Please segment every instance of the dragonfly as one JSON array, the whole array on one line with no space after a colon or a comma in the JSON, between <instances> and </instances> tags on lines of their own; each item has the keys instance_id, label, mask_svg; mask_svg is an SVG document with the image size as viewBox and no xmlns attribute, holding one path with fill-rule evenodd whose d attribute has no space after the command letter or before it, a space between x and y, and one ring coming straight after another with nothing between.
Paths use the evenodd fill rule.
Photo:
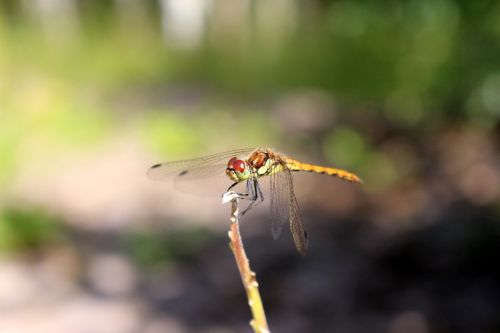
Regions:
<instances>
[{"instance_id":1,"label":"dragonfly","mask_svg":"<svg viewBox=\"0 0 500 333\"><path fill-rule=\"evenodd\" d=\"M274 239L278 238L282 232L284 226L288 223L296 249L302 255L306 254L308 246L307 234L301 219L300 209L295 194L292 173L301 171L322 174L335 177L353 183L362 183L361 179L354 173L342 169L305 163L299 161L267 147L252 148L233 150L197 158L156 164L150 167L147 173L150 179L163 181L174 180L177 185L181 185L181 189L187 184L197 186L198 181L202 179L214 178L217 180L222 176L231 182L225 193L236 193L238 198L249 200L249 205L239 214L242 216L257 204L265 201L261 186L263 179L269 179L271 216L271 232ZM246 192L238 193L231 191L238 184L246 184Z\"/></svg>"}]
</instances>

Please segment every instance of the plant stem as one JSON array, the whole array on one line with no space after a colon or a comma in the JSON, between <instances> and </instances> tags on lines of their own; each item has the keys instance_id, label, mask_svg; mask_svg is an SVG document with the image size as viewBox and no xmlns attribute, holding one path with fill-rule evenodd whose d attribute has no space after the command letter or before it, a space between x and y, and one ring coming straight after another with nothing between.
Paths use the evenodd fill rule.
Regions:
<instances>
[{"instance_id":1,"label":"plant stem","mask_svg":"<svg viewBox=\"0 0 500 333\"><path fill-rule=\"evenodd\" d=\"M238 199L234 198L231 202L231 209L230 230L228 233L230 240L230 247L234 255L242 280L245 289L247 294L248 303L252 313L253 318L250 323L255 333L269 333L269 332L264 309L258 288L258 284L255 273L251 270L248 259L246 255L239 230L238 213Z\"/></svg>"}]
</instances>

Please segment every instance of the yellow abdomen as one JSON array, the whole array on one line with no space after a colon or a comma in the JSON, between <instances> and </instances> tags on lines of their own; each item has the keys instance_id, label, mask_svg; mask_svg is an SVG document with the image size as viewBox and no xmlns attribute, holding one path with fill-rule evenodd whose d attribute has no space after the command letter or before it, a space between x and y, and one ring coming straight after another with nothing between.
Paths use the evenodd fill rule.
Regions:
<instances>
[{"instance_id":1,"label":"yellow abdomen","mask_svg":"<svg viewBox=\"0 0 500 333\"><path fill-rule=\"evenodd\" d=\"M337 177L351 182L362 183L362 180L355 174L345 170L341 169L326 167L304 163L298 161L293 159L286 159L286 163L289 170L294 171L305 171L328 175Z\"/></svg>"}]
</instances>

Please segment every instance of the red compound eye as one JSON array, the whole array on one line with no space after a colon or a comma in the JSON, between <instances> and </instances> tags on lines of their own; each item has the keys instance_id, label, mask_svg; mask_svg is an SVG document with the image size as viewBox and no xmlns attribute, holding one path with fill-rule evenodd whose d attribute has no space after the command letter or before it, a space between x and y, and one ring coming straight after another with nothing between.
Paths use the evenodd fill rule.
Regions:
<instances>
[{"instance_id":1,"label":"red compound eye","mask_svg":"<svg viewBox=\"0 0 500 333\"><path fill-rule=\"evenodd\" d=\"M246 166L244 161L236 158L235 156L228 161L228 168L239 172L244 172Z\"/></svg>"}]
</instances>

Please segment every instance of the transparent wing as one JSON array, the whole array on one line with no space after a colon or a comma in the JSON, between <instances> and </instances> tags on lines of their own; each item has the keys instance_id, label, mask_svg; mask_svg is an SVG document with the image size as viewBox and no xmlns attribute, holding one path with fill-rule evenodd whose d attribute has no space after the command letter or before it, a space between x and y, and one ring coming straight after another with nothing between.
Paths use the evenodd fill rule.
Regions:
<instances>
[{"instance_id":1,"label":"transparent wing","mask_svg":"<svg viewBox=\"0 0 500 333\"><path fill-rule=\"evenodd\" d=\"M307 251L307 235L300 218L300 211L297 200L294 193L293 184L293 178L291 172L287 168L270 176L271 216L271 228L272 234L275 239L280 235L286 222L289 222L290 229L296 248L301 255L305 255Z\"/></svg>"},{"instance_id":2,"label":"transparent wing","mask_svg":"<svg viewBox=\"0 0 500 333\"><path fill-rule=\"evenodd\" d=\"M154 180L165 181L171 181L177 177L179 177L186 181L208 177L221 173L223 174L228 161L231 157L242 157L250 154L254 149L246 148L248 149L243 149L233 150L197 158L163 163L154 165L149 168L147 172L148 177Z\"/></svg>"},{"instance_id":3,"label":"transparent wing","mask_svg":"<svg viewBox=\"0 0 500 333\"><path fill-rule=\"evenodd\" d=\"M308 245L307 233L305 229L301 220L299 207L293 188L293 181L291 173L288 169L285 173L289 179L290 195L290 228L295 245L299 253L304 256L306 254Z\"/></svg>"},{"instance_id":4,"label":"transparent wing","mask_svg":"<svg viewBox=\"0 0 500 333\"><path fill-rule=\"evenodd\" d=\"M270 176L270 197L271 219L271 232L274 239L277 239L281 234L284 226L289 220L289 196L287 192L287 180L284 176L282 172L279 172Z\"/></svg>"},{"instance_id":5,"label":"transparent wing","mask_svg":"<svg viewBox=\"0 0 500 333\"><path fill-rule=\"evenodd\" d=\"M213 167L198 169L199 168L189 169L188 174L178 175L174 180L174 186L176 189L186 193L194 194L200 196L220 196L227 190L230 185L234 183L225 173L227 163L219 165L214 165Z\"/></svg>"},{"instance_id":6,"label":"transparent wing","mask_svg":"<svg viewBox=\"0 0 500 333\"><path fill-rule=\"evenodd\" d=\"M207 156L191 159L169 162L153 165L147 172L148 177L154 180L165 181L174 181L176 188L184 192L204 196L217 196L222 194L232 182L225 173L228 160L233 157L238 157L244 159L255 149L248 148L244 149L233 150Z\"/></svg>"}]
</instances>

